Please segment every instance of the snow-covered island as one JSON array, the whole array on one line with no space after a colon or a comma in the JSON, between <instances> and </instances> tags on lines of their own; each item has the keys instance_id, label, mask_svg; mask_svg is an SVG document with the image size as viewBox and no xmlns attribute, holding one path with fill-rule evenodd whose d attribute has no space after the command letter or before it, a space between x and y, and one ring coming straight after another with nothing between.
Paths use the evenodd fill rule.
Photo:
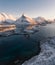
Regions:
<instances>
[{"instance_id":1,"label":"snow-covered island","mask_svg":"<svg viewBox=\"0 0 55 65\"><path fill-rule=\"evenodd\" d=\"M24 62L22 65L55 65L55 37L50 38L52 37L49 38L45 40L40 42L41 51L39 55L35 56L32 58Z\"/></svg>"}]
</instances>

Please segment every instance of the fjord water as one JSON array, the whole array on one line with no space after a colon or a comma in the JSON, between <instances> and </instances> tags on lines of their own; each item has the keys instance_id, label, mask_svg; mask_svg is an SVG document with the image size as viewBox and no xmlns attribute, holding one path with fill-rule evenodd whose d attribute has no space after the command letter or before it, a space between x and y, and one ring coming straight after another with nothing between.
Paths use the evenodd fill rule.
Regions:
<instances>
[{"instance_id":1,"label":"fjord water","mask_svg":"<svg viewBox=\"0 0 55 65\"><path fill-rule=\"evenodd\" d=\"M6 62L7 60L7 62L12 60L16 58L22 59L23 60L25 58L29 58L39 53L40 49L39 41L42 40L46 39L46 38L55 36L55 23L51 24L47 24L46 26L40 26L40 25L37 27L36 27L39 31L35 33L30 35L31 36L27 38L25 35L14 35L6 37L0 37L0 62ZM22 32L21 31L21 33L22 33Z\"/></svg>"}]
</instances>

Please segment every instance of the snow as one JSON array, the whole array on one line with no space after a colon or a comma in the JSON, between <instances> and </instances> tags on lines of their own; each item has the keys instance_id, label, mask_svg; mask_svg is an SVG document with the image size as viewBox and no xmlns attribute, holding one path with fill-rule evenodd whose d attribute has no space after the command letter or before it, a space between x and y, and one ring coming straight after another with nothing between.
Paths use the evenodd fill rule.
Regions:
<instances>
[{"instance_id":1,"label":"snow","mask_svg":"<svg viewBox=\"0 0 55 65\"><path fill-rule=\"evenodd\" d=\"M39 22L37 23L45 26L47 23L48 25L48 20L47 20L43 17L38 17L33 19L37 22Z\"/></svg>"},{"instance_id":2,"label":"snow","mask_svg":"<svg viewBox=\"0 0 55 65\"><path fill-rule=\"evenodd\" d=\"M24 24L22 25L27 24L27 25L32 24L43 24L41 23L45 24L50 21L47 20L43 17L32 18L24 14L22 14L22 16L20 18L16 19L13 15L5 13L0 13L0 24L4 24L5 23L10 24L8 23L13 24L19 25L17 24ZM52 22L52 21L51 20L51 22Z\"/></svg>"},{"instance_id":3,"label":"snow","mask_svg":"<svg viewBox=\"0 0 55 65\"><path fill-rule=\"evenodd\" d=\"M36 24L36 21L33 19L23 14L20 18L16 20L16 24Z\"/></svg>"},{"instance_id":4,"label":"snow","mask_svg":"<svg viewBox=\"0 0 55 65\"><path fill-rule=\"evenodd\" d=\"M35 56L29 60L25 61L22 65L55 65L55 37L51 38L50 38L44 41L40 42L41 51L39 55L37 56Z\"/></svg>"},{"instance_id":5,"label":"snow","mask_svg":"<svg viewBox=\"0 0 55 65\"><path fill-rule=\"evenodd\" d=\"M8 19L5 21L11 24L16 22L15 21Z\"/></svg>"},{"instance_id":6,"label":"snow","mask_svg":"<svg viewBox=\"0 0 55 65\"><path fill-rule=\"evenodd\" d=\"M9 23L14 23L15 20L16 22L16 18L13 16L9 14L1 13L0 14L0 24L8 22Z\"/></svg>"},{"instance_id":7,"label":"snow","mask_svg":"<svg viewBox=\"0 0 55 65\"><path fill-rule=\"evenodd\" d=\"M41 23L45 21L46 19L43 17L36 17L38 18L34 18L37 22Z\"/></svg>"},{"instance_id":8,"label":"snow","mask_svg":"<svg viewBox=\"0 0 55 65\"><path fill-rule=\"evenodd\" d=\"M22 14L22 16L20 18L16 17L19 19L16 19L13 15L5 13L0 13L0 24L2 24L7 23L8 21L8 25L10 23L18 25L19 24L28 24L26 25L33 24L43 24L41 23L46 24L48 22L54 22L52 21L47 20L43 17L32 18L26 15L27 14ZM54 19L54 21L55 21L55 20ZM4 22L5 23L3 23L3 22Z\"/></svg>"}]
</instances>

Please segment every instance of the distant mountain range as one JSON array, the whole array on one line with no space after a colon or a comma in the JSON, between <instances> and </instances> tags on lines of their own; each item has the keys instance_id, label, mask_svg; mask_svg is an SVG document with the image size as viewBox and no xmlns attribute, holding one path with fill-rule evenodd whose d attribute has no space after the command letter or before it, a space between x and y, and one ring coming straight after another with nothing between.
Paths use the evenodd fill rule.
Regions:
<instances>
[{"instance_id":1,"label":"distant mountain range","mask_svg":"<svg viewBox=\"0 0 55 65\"><path fill-rule=\"evenodd\" d=\"M32 18L23 14L22 15L22 16L17 19L13 16L9 14L1 13L0 14L0 24L43 24L44 23L45 24L51 22L49 23L54 22L55 22L55 18L52 22L51 20L47 20L43 17L40 17Z\"/></svg>"},{"instance_id":2,"label":"distant mountain range","mask_svg":"<svg viewBox=\"0 0 55 65\"><path fill-rule=\"evenodd\" d=\"M3 24L8 23L6 24L11 23L12 23L17 19L15 17L9 14L1 13L0 16L0 24Z\"/></svg>"}]
</instances>

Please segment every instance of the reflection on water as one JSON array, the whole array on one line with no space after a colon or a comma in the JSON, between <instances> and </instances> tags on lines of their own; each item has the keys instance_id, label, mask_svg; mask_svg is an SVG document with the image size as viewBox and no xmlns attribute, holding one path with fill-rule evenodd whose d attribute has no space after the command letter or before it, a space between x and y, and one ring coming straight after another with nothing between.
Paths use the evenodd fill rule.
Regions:
<instances>
[{"instance_id":1,"label":"reflection on water","mask_svg":"<svg viewBox=\"0 0 55 65\"><path fill-rule=\"evenodd\" d=\"M16 29L16 26L14 25L0 25L0 32L3 32L12 30Z\"/></svg>"},{"instance_id":2,"label":"reflection on water","mask_svg":"<svg viewBox=\"0 0 55 65\"><path fill-rule=\"evenodd\" d=\"M33 56L34 55L38 54L40 52L39 48L40 49L39 45L36 41L35 43L35 40L31 39L30 33L31 34L32 34L31 29L34 29L33 28L33 26L29 26L31 25L27 26L20 26L14 30L15 34L16 35L13 35L5 37L0 37L0 62L6 62L4 61L8 62L9 60L9 62L17 58L19 59L23 59L21 60L27 59ZM29 32L26 30L28 30L27 27L32 27L30 30L29 28ZM16 33L19 33L17 36ZM7 33L9 32L4 32ZM23 35L18 35L21 34ZM35 32L33 30L32 31Z\"/></svg>"},{"instance_id":3,"label":"reflection on water","mask_svg":"<svg viewBox=\"0 0 55 65\"><path fill-rule=\"evenodd\" d=\"M17 27L16 32L20 34L23 34L21 33L26 34L32 34L38 32L39 29L38 28L36 25L29 25L25 26L24 25Z\"/></svg>"},{"instance_id":4,"label":"reflection on water","mask_svg":"<svg viewBox=\"0 0 55 65\"><path fill-rule=\"evenodd\" d=\"M30 30L36 25L30 25L26 27L26 29Z\"/></svg>"},{"instance_id":5,"label":"reflection on water","mask_svg":"<svg viewBox=\"0 0 55 65\"><path fill-rule=\"evenodd\" d=\"M21 35L14 35L6 37L0 37L0 62L3 61L1 62L7 61L11 61L17 58L24 60L22 59L27 58L29 58L34 55L38 54L40 51L40 45L39 44L40 40L43 40L49 37L55 36L55 24L48 24L45 26L38 26L34 25L24 26L25 25L21 26L18 26L18 28L16 28L15 32L20 34L21 33L23 34ZM32 35L32 30L34 32ZM36 31L39 30L38 32Z\"/></svg>"}]
</instances>

